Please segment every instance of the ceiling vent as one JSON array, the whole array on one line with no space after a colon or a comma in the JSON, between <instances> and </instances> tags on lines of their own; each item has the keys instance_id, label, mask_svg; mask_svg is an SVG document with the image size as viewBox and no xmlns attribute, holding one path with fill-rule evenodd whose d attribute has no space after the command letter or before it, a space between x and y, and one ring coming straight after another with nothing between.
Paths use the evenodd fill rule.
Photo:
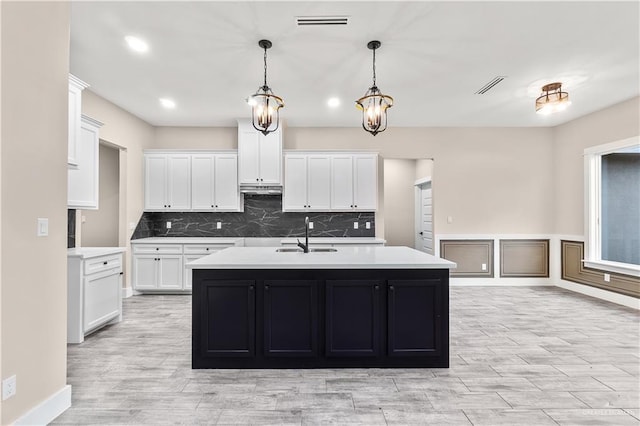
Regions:
<instances>
[{"instance_id":1,"label":"ceiling vent","mask_svg":"<svg viewBox=\"0 0 640 426\"><path fill-rule=\"evenodd\" d=\"M477 91L476 90L475 94L485 94L494 87L508 77L506 76L497 76L490 81L482 87Z\"/></svg>"},{"instance_id":2,"label":"ceiling vent","mask_svg":"<svg viewBox=\"0 0 640 426\"><path fill-rule=\"evenodd\" d=\"M348 17L344 16L340 17L332 16L333 17L323 16L301 16L296 18L296 22L297 26L333 26L348 25Z\"/></svg>"}]
</instances>

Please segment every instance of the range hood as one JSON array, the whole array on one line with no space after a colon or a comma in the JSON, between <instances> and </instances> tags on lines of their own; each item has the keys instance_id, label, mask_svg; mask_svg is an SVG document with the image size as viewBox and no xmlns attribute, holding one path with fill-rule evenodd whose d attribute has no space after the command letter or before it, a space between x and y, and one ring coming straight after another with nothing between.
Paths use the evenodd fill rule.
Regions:
<instances>
[{"instance_id":1,"label":"range hood","mask_svg":"<svg viewBox=\"0 0 640 426\"><path fill-rule=\"evenodd\" d=\"M282 186L278 186L274 185L273 186L265 185L240 185L240 193L250 194L273 195L278 194L282 194Z\"/></svg>"}]
</instances>

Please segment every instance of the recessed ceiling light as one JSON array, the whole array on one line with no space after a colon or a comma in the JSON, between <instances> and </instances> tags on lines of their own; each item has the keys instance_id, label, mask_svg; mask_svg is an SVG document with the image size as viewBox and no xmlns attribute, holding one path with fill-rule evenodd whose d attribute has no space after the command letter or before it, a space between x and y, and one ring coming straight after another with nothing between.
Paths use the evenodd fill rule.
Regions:
<instances>
[{"instance_id":1,"label":"recessed ceiling light","mask_svg":"<svg viewBox=\"0 0 640 426\"><path fill-rule=\"evenodd\" d=\"M166 98L160 98L159 100L161 105L165 108L170 109L174 109L176 105L174 101L170 99Z\"/></svg>"},{"instance_id":2,"label":"recessed ceiling light","mask_svg":"<svg viewBox=\"0 0 640 426\"><path fill-rule=\"evenodd\" d=\"M125 40L130 48L131 49L137 52L142 53L148 51L149 47L147 43L143 40L133 36L127 36L126 35Z\"/></svg>"},{"instance_id":3,"label":"recessed ceiling light","mask_svg":"<svg viewBox=\"0 0 640 426\"><path fill-rule=\"evenodd\" d=\"M327 102L327 105L332 108L337 108L340 104L341 103L340 99L336 97L331 97L333 98L329 98Z\"/></svg>"}]
</instances>

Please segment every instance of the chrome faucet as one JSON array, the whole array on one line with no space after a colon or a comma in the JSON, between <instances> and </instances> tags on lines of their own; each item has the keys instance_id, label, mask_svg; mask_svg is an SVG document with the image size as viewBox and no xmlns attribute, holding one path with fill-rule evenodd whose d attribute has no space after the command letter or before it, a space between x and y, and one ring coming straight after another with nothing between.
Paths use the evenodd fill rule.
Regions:
<instances>
[{"instance_id":1,"label":"chrome faucet","mask_svg":"<svg viewBox=\"0 0 640 426\"><path fill-rule=\"evenodd\" d=\"M297 243L298 247L299 247L303 249L304 253L309 253L309 243L308 239L309 229L309 218L305 216L305 242L304 244L299 241L299 239L297 239L298 245Z\"/></svg>"}]
</instances>

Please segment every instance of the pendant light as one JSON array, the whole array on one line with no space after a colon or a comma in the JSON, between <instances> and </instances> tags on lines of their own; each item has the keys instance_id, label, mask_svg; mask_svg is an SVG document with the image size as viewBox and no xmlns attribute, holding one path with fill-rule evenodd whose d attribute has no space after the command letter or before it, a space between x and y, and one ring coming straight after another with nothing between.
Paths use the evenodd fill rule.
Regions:
<instances>
[{"instance_id":1,"label":"pendant light","mask_svg":"<svg viewBox=\"0 0 640 426\"><path fill-rule=\"evenodd\" d=\"M535 107L538 114L547 115L564 110L571 104L568 93L562 91L562 83L557 82L546 85L542 87L542 95L536 99Z\"/></svg>"},{"instance_id":2,"label":"pendant light","mask_svg":"<svg viewBox=\"0 0 640 426\"><path fill-rule=\"evenodd\" d=\"M268 40L259 40L258 45L264 49L264 83L247 101L252 108L252 124L255 129L266 135L278 129L279 125L279 109L285 106L282 98L273 94L272 90L267 84L267 49L272 48L272 42Z\"/></svg>"},{"instance_id":3,"label":"pendant light","mask_svg":"<svg viewBox=\"0 0 640 426\"><path fill-rule=\"evenodd\" d=\"M373 85L368 90L365 95L356 101L356 107L362 111L362 126L364 130L374 135L384 131L387 127L387 109L393 107L393 97L383 94L376 85L375 51L382 45L380 41L375 40L368 43L367 47L373 51Z\"/></svg>"}]
</instances>

